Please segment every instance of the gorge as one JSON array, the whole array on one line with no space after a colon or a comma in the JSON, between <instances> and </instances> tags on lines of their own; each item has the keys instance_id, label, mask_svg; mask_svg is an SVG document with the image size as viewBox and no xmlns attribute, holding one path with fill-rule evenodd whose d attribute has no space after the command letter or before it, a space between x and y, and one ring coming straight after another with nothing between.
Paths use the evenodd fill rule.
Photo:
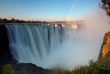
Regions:
<instances>
[{"instance_id":1,"label":"gorge","mask_svg":"<svg viewBox=\"0 0 110 74\"><path fill-rule=\"evenodd\" d=\"M88 65L88 61L94 59L92 60L96 61L98 60L98 56L101 57L102 53L101 46L103 42L104 34L110 30L110 25L108 25L107 18L105 20L101 20L104 19L99 16L104 14L102 13L98 13L96 14L85 21L81 22L68 24L62 23L6 23L0 24L0 36L1 52L0 50L2 60L0 62L1 63L0 68L4 65L7 64L12 64L13 67L16 72L25 72L26 70L27 74L29 71L27 66L29 66L33 69L30 70L31 73L35 67L33 64L37 65L35 70L34 73L39 72L39 67L41 67L43 68L40 68L40 72L45 72L43 73L53 70L59 70L57 69L66 70L72 70L76 67L79 66ZM91 20L91 18L96 18L93 20ZM99 56L99 55L99 51L101 55ZM20 63L24 63L25 64L20 64ZM25 67L25 70L22 68Z\"/></svg>"}]
</instances>

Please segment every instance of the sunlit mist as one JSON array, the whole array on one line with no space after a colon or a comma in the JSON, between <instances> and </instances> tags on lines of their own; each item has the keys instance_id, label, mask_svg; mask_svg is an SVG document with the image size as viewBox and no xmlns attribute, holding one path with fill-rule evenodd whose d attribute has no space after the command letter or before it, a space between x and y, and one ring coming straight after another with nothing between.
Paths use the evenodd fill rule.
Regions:
<instances>
[{"instance_id":1,"label":"sunlit mist","mask_svg":"<svg viewBox=\"0 0 110 74\"><path fill-rule=\"evenodd\" d=\"M51 24L46 24L48 26Z\"/></svg>"},{"instance_id":2,"label":"sunlit mist","mask_svg":"<svg viewBox=\"0 0 110 74\"><path fill-rule=\"evenodd\" d=\"M62 23L62 27L65 27L64 23L63 25Z\"/></svg>"},{"instance_id":3,"label":"sunlit mist","mask_svg":"<svg viewBox=\"0 0 110 74\"><path fill-rule=\"evenodd\" d=\"M58 27L58 24L53 25L56 27Z\"/></svg>"},{"instance_id":4,"label":"sunlit mist","mask_svg":"<svg viewBox=\"0 0 110 74\"><path fill-rule=\"evenodd\" d=\"M72 24L71 27L71 28L76 29L77 27L77 25L76 24Z\"/></svg>"}]
</instances>

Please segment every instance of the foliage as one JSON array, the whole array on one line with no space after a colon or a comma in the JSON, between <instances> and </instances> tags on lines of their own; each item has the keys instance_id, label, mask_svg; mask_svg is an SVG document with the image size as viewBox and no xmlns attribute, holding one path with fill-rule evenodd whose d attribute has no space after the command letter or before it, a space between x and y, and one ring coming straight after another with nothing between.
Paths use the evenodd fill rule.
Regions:
<instances>
[{"instance_id":1,"label":"foliage","mask_svg":"<svg viewBox=\"0 0 110 74\"><path fill-rule=\"evenodd\" d=\"M108 62L102 60L97 62L93 62L93 60L90 60L89 62L89 66L83 66L75 69L71 71L64 71L58 70L60 71L49 73L52 74L110 74L110 63L106 63Z\"/></svg>"},{"instance_id":2,"label":"foliage","mask_svg":"<svg viewBox=\"0 0 110 74\"><path fill-rule=\"evenodd\" d=\"M3 74L14 74L14 70L13 70L11 65L9 64L7 64L3 66L1 71L2 73Z\"/></svg>"},{"instance_id":3,"label":"foliage","mask_svg":"<svg viewBox=\"0 0 110 74\"><path fill-rule=\"evenodd\" d=\"M110 0L101 0L102 4L101 3L101 8L102 8L108 13L106 14L110 16Z\"/></svg>"},{"instance_id":4,"label":"foliage","mask_svg":"<svg viewBox=\"0 0 110 74\"><path fill-rule=\"evenodd\" d=\"M36 21L32 20L31 22L31 20L27 21L16 19L12 18L12 19L0 18L0 23L47 23L44 21Z\"/></svg>"}]
</instances>

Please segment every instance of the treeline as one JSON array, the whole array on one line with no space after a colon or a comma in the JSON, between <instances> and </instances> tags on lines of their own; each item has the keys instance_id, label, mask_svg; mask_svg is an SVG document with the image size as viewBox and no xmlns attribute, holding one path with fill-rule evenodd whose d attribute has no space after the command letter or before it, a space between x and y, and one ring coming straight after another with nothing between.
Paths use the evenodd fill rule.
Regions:
<instances>
[{"instance_id":1,"label":"treeline","mask_svg":"<svg viewBox=\"0 0 110 74\"><path fill-rule=\"evenodd\" d=\"M28 20L30 21L21 20L13 18L12 19L0 18L0 23L48 23L44 21L36 21L32 20L34 21Z\"/></svg>"}]
</instances>

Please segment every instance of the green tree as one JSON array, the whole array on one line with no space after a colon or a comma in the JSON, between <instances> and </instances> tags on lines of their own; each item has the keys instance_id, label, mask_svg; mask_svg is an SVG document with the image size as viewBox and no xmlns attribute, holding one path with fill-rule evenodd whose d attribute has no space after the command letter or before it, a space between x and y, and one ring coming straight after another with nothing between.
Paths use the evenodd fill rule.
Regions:
<instances>
[{"instance_id":1,"label":"green tree","mask_svg":"<svg viewBox=\"0 0 110 74\"><path fill-rule=\"evenodd\" d=\"M1 71L2 73L3 74L14 74L14 69L12 69L12 65L11 64L7 64L3 66Z\"/></svg>"},{"instance_id":2,"label":"green tree","mask_svg":"<svg viewBox=\"0 0 110 74\"><path fill-rule=\"evenodd\" d=\"M110 16L110 0L101 0L102 4L101 3L101 8L102 8L108 13L106 14Z\"/></svg>"}]
</instances>

